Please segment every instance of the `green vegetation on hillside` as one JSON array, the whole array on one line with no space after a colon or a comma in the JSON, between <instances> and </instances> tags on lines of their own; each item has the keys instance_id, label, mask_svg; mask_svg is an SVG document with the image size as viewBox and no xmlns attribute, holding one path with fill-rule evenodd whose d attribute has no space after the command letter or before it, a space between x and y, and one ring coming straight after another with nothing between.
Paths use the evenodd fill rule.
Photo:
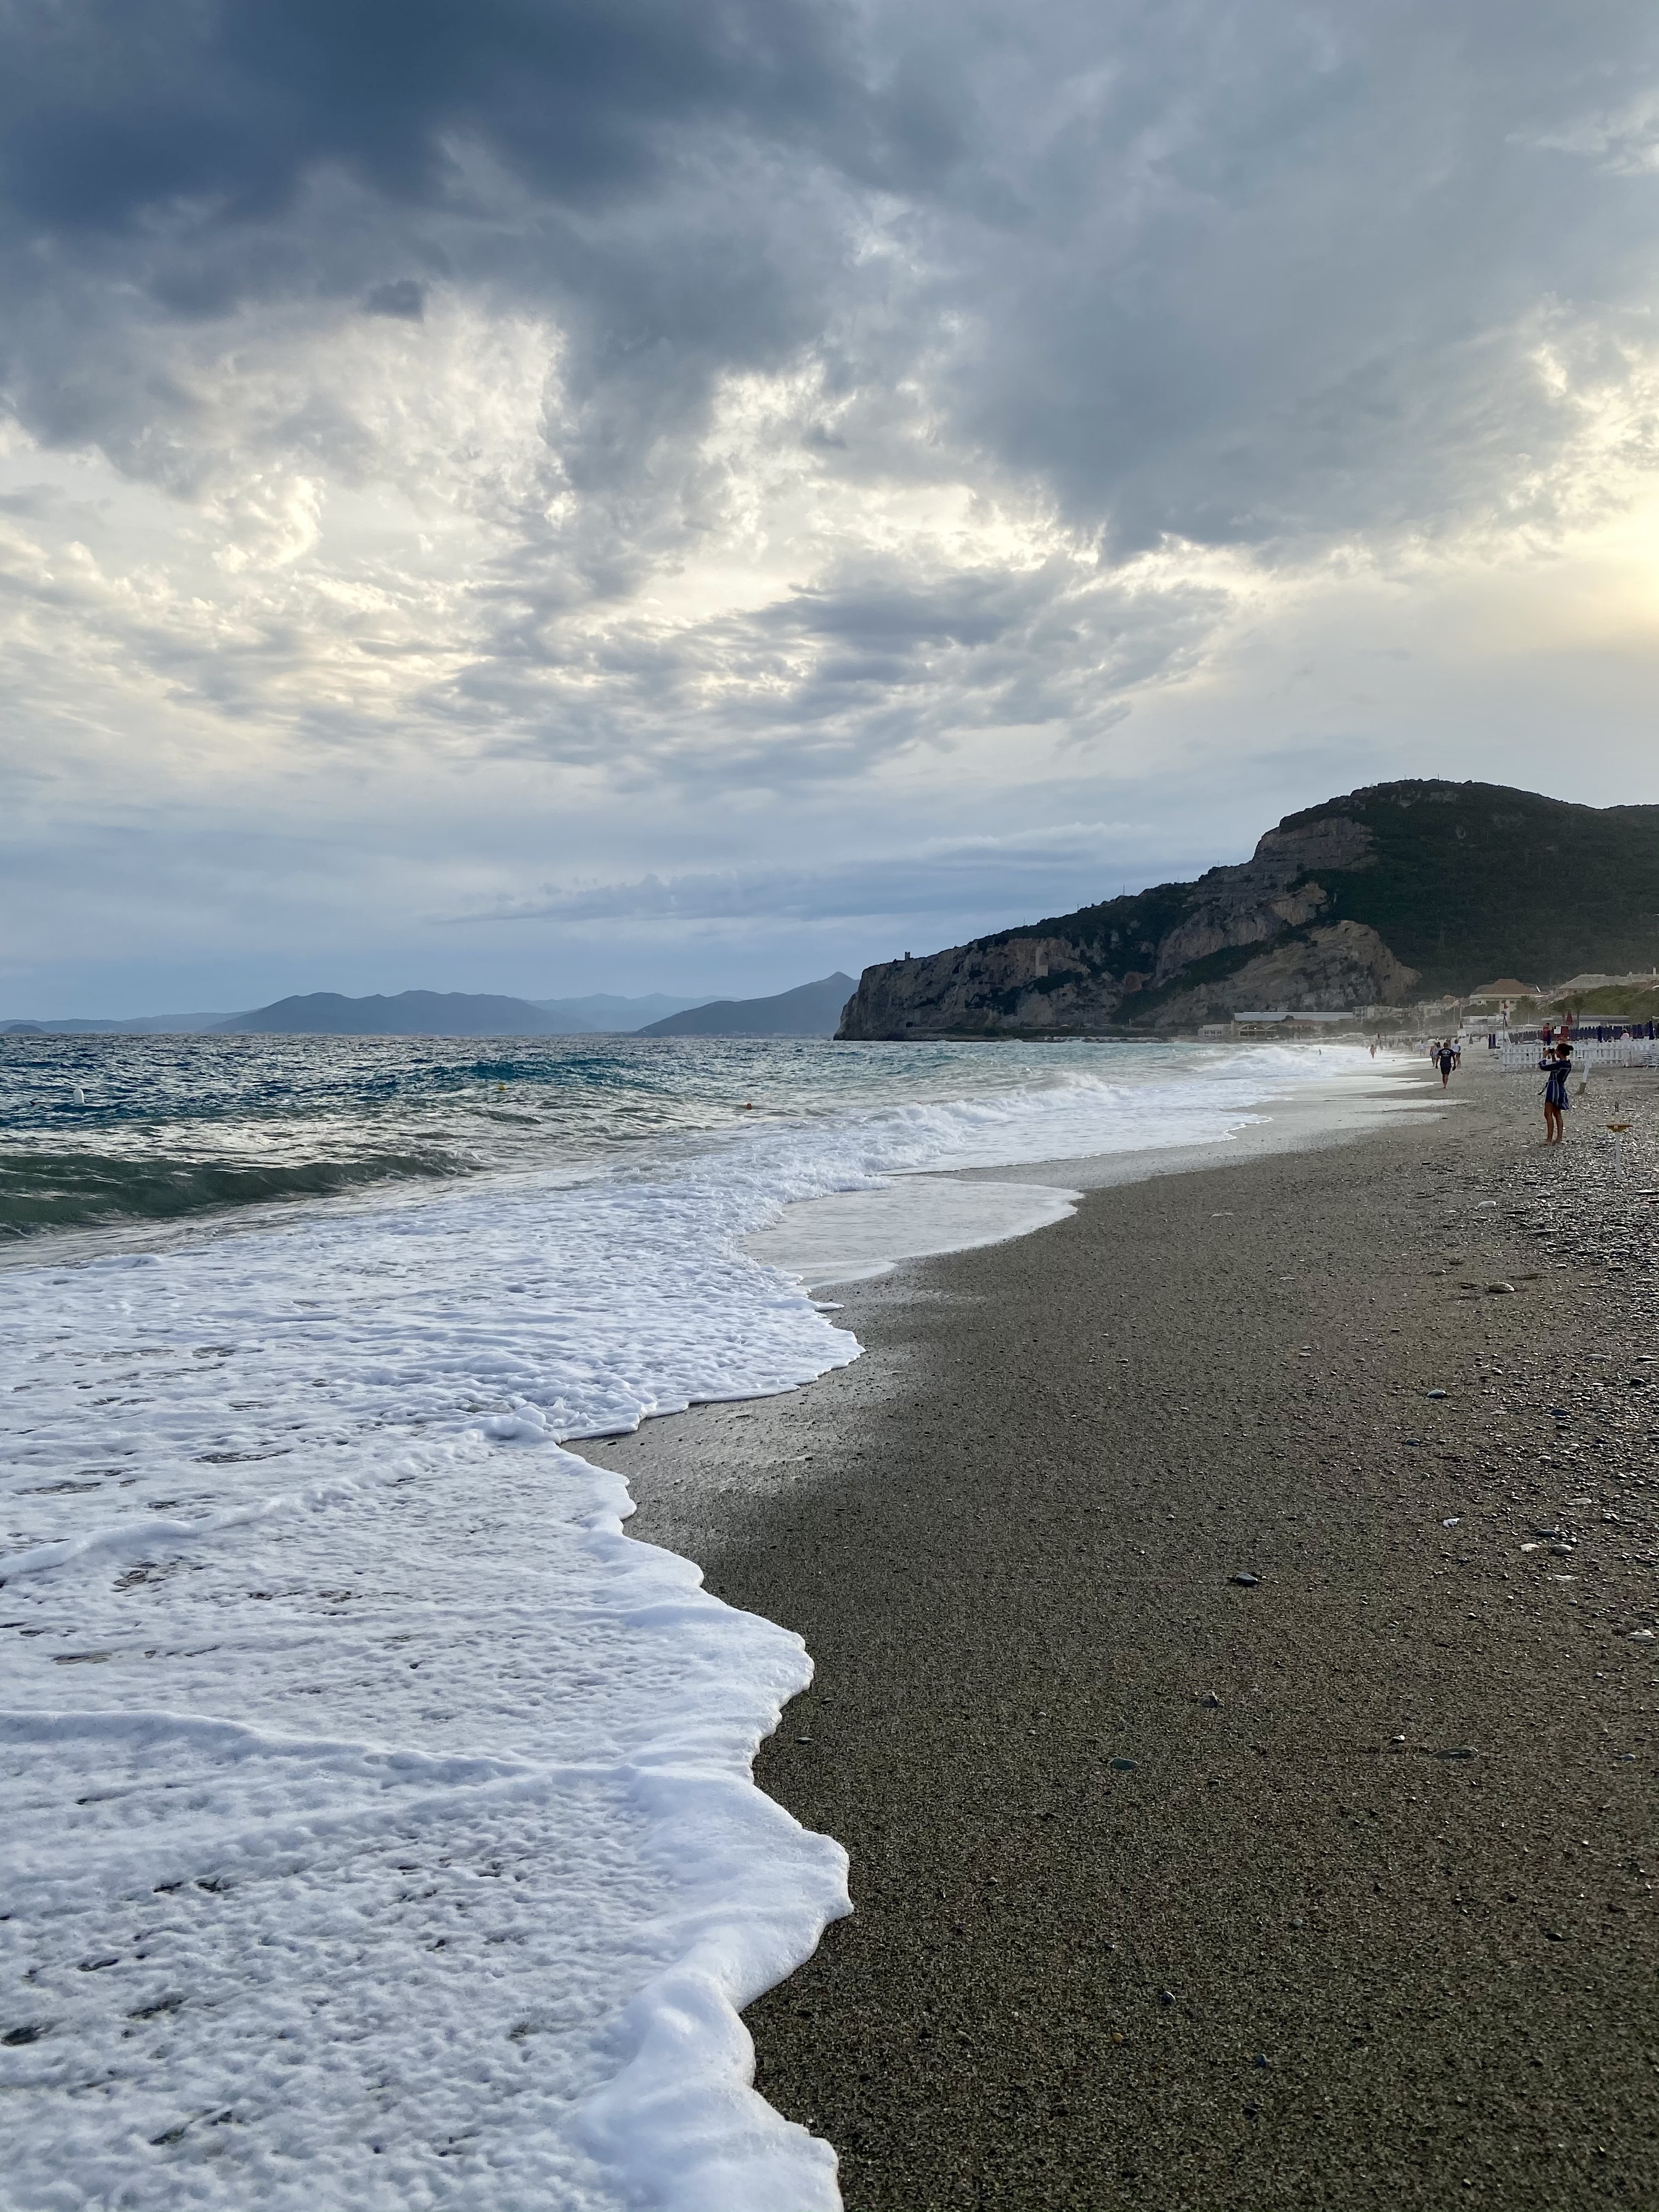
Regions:
<instances>
[{"instance_id":1,"label":"green vegetation on hillside","mask_svg":"<svg viewBox=\"0 0 1659 2212\"><path fill-rule=\"evenodd\" d=\"M1648 991L1620 984L1550 998L1544 1011L1556 1014L1571 1009L1576 1018L1629 1021L1659 1020L1659 985Z\"/></svg>"},{"instance_id":2,"label":"green vegetation on hillside","mask_svg":"<svg viewBox=\"0 0 1659 2212\"><path fill-rule=\"evenodd\" d=\"M1363 823L1376 841L1370 864L1319 878L1333 898L1321 920L1350 918L1374 927L1399 958L1421 971L1423 996L1465 991L1499 973L1548 980L1593 970L1617 973L1659 964L1659 805L1591 808L1489 784L1413 781L1377 786L1286 817L1285 828L1340 816Z\"/></svg>"},{"instance_id":3,"label":"green vegetation on hillside","mask_svg":"<svg viewBox=\"0 0 1659 2212\"><path fill-rule=\"evenodd\" d=\"M1504 787L1413 780L1371 787L1285 817L1286 830L1333 817L1352 818L1370 830L1373 849L1356 867L1318 871L1317 880L1329 896L1318 924L1348 919L1372 927L1398 958L1419 971L1421 997L1464 993L1497 974L1554 979L1576 973L1636 971L1659 965L1659 805L1595 809ZM976 940L991 946L1028 937L1066 936L1115 970L1154 960L1160 940L1183 918L1200 884L1166 884ZM1213 956L1214 975L1199 974L1199 963L1125 1010L1125 1019L1139 1023L1174 993L1230 971L1266 946Z\"/></svg>"}]
</instances>

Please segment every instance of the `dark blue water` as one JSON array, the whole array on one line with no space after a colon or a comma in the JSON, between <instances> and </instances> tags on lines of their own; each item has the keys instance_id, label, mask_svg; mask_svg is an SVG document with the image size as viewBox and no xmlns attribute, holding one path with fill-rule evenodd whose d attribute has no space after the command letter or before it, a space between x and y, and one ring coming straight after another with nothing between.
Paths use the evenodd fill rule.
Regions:
<instances>
[{"instance_id":1,"label":"dark blue water","mask_svg":"<svg viewBox=\"0 0 1659 2212\"><path fill-rule=\"evenodd\" d=\"M1176 1058L1181 1048L1112 1045L846 1045L816 1040L576 1038L503 1039L16 1036L0 1038L0 1238L104 1222L163 1220L217 1208L335 1196L376 1183L450 1178L511 1169L586 1175L668 1145L711 1139L761 1122L1124 1076Z\"/></svg>"}]
</instances>

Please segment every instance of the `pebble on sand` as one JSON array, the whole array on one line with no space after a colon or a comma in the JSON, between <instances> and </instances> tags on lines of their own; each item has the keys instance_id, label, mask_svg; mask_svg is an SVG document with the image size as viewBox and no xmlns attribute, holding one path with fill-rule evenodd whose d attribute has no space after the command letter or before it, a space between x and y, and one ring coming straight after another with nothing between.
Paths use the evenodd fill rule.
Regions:
<instances>
[{"instance_id":1,"label":"pebble on sand","mask_svg":"<svg viewBox=\"0 0 1659 2212\"><path fill-rule=\"evenodd\" d=\"M1236 1573L1230 1578L1232 1583L1246 1587L1255 1587L1259 1585L1260 1577L1253 1574L1246 1572Z\"/></svg>"}]
</instances>

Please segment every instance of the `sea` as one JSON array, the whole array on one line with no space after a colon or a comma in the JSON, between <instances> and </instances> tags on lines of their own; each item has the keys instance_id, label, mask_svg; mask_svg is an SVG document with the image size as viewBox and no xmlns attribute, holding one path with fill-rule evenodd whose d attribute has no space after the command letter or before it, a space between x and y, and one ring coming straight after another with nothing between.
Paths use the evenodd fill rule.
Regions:
<instances>
[{"instance_id":1,"label":"sea","mask_svg":"<svg viewBox=\"0 0 1659 2212\"><path fill-rule=\"evenodd\" d=\"M757 2094L741 2008L799 1965L848 1903L845 1854L757 1791L751 1756L812 1671L801 1639L704 1591L696 1564L628 1537L625 1486L564 1447L688 1407L792 1389L860 1355L824 1286L905 1255L1015 1234L1067 1210L1066 1191L951 1173L1226 1140L1286 1097L1362 1076L1357 1048L1110 1042L842 1044L817 1041L27 1036L0 1037L0 1650L5 1865L0 2037L10 2200L22 2205L362 2212L542 2204L568 2212L829 2212L839 2204L834 2151Z\"/></svg>"}]
</instances>

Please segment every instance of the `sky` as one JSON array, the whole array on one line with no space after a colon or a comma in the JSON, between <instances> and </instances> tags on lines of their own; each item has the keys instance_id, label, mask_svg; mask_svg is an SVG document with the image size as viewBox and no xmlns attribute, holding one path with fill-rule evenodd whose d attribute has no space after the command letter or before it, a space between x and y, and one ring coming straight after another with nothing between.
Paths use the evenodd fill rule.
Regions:
<instances>
[{"instance_id":1,"label":"sky","mask_svg":"<svg viewBox=\"0 0 1659 2212\"><path fill-rule=\"evenodd\" d=\"M102 1015L246 1007L295 990L763 993L1239 859L1283 812L1394 775L1475 776L1595 804L1659 800L1659 10L1606 0L0 0L0 1015Z\"/></svg>"}]
</instances>

